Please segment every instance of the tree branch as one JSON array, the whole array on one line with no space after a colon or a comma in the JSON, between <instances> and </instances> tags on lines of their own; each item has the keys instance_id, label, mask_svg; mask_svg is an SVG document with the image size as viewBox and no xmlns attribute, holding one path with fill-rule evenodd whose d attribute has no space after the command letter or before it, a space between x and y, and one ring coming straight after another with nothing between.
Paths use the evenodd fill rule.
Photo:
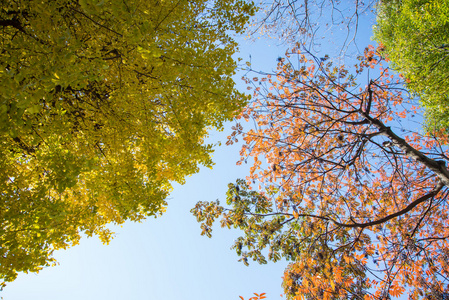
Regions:
<instances>
[{"instance_id":1,"label":"tree branch","mask_svg":"<svg viewBox=\"0 0 449 300\"><path fill-rule=\"evenodd\" d=\"M421 163L434 172L439 178L444 185L449 186L449 171L447 170L445 162L441 160L437 161L428 157L421 152L417 150L408 143L405 140L394 133L389 126L386 126L383 122L364 113L365 117L372 124L379 128L382 134L386 136L392 140L393 144L405 152L406 156L407 156Z\"/></svg>"},{"instance_id":2,"label":"tree branch","mask_svg":"<svg viewBox=\"0 0 449 300\"><path fill-rule=\"evenodd\" d=\"M397 212L375 221L364 223L357 223L349 224L341 223L331 219L329 220L337 225L348 228L363 228L380 224L384 223L394 218L404 214L410 211L414 208L419 204L424 202L429 199L435 197L439 192L445 185L440 181L434 189L426 195L422 196L411 203L403 209Z\"/></svg>"}]
</instances>

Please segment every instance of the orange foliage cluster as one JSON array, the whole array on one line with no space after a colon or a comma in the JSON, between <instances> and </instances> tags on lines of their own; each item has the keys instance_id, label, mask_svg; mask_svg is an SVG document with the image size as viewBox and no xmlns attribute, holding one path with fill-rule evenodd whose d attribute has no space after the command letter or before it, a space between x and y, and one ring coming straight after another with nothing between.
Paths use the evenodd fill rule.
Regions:
<instances>
[{"instance_id":1,"label":"orange foliage cluster","mask_svg":"<svg viewBox=\"0 0 449 300\"><path fill-rule=\"evenodd\" d=\"M254 293L255 296L248 299L249 300L259 300L264 299L266 298L265 294L267 293L262 293L260 294ZM241 300L243 300L245 299L241 296L239 296Z\"/></svg>"}]
</instances>

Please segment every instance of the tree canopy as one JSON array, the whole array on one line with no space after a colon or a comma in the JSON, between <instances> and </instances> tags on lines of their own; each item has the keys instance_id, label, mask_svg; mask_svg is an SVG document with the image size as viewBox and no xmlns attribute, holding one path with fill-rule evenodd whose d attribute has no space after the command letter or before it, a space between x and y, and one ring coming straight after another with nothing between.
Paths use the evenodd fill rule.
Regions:
<instances>
[{"instance_id":1,"label":"tree canopy","mask_svg":"<svg viewBox=\"0 0 449 300\"><path fill-rule=\"evenodd\" d=\"M406 77L408 82L407 87L421 98L422 104L426 111L427 130L449 128L449 89L447 85L449 70L449 1L433 0L418 1L410 0L403 0L399 1L391 0L388 1L380 1L377 7L377 23L374 29L376 40L384 45L386 53L392 62L392 66Z\"/></svg>"},{"instance_id":2,"label":"tree canopy","mask_svg":"<svg viewBox=\"0 0 449 300\"><path fill-rule=\"evenodd\" d=\"M47 1L9 0L3 2L0 11L0 85L2 92L0 96L0 197L0 273L1 285L16 278L18 271L35 272L53 263L52 252L78 243L81 234L98 235L106 244L112 235L105 225L111 223L119 224L127 220L138 221L148 216L155 216L163 212L172 182L183 183L186 176L198 171L200 165L211 167L211 145L203 144L207 127L219 128L246 102L246 97L235 90L232 78L236 65L231 57L238 47L228 33L241 32L254 9L251 3L239 0L194 1L172 0L104 0L57 0Z\"/></svg>"},{"instance_id":3,"label":"tree canopy","mask_svg":"<svg viewBox=\"0 0 449 300\"><path fill-rule=\"evenodd\" d=\"M283 258L291 261L283 276L283 288L288 299L386 299L408 295L410 299L446 299L449 292L449 213L447 197L449 192L449 149L444 145L448 143L449 137L444 130L422 136L407 120L419 113L418 107L404 92L400 78L383 66L382 48L368 47L355 68L333 65L327 58L319 59L300 51L299 46L280 59L276 73L246 79L254 91L253 99L240 115L240 119L253 122L236 123L227 143L235 143L241 136L244 142L239 163L251 163L250 176L228 185L227 199L228 208L218 202L198 202L192 212L201 224L202 234L210 237L214 221L220 218L222 227L238 228L242 233L233 246L243 263L248 264L250 260L265 263L270 260L275 262ZM246 128L254 122L254 129Z\"/></svg>"}]
</instances>

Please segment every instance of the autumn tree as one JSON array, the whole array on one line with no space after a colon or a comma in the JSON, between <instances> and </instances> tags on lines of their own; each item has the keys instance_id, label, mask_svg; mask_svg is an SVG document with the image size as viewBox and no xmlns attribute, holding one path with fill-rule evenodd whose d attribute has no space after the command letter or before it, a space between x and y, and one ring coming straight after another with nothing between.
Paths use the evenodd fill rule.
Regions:
<instances>
[{"instance_id":1,"label":"autumn tree","mask_svg":"<svg viewBox=\"0 0 449 300\"><path fill-rule=\"evenodd\" d=\"M56 0L48 1L8 0L2 2L0 10L0 136L0 221L0 286L16 278L18 272L36 272L53 262L52 251L77 244L82 234L98 236L105 244L111 239L111 232L105 227L109 223L120 224L127 220L137 221L163 213L172 182L183 183L185 176L197 172L200 164L211 168L211 146L203 143L208 127L220 128L246 102L246 97L235 90L232 78L236 65L231 57L236 51L236 43L228 34L242 31L254 9L252 4L239 0L194 1L174 0L104 0Z\"/></svg>"},{"instance_id":2,"label":"autumn tree","mask_svg":"<svg viewBox=\"0 0 449 300\"><path fill-rule=\"evenodd\" d=\"M354 68L335 65L325 58L317 59L295 48L279 61L276 73L247 79L248 84L254 88L253 99L240 115L242 122L236 125L228 143L234 143L240 138L244 139L239 163L251 163L250 176L230 184L227 194L227 207L221 206L219 202L199 202L192 211L201 224L202 234L210 237L213 223L217 219L221 219L221 226L239 229L242 233L233 246L243 263L247 264L252 260L262 263L284 259L291 261L284 273L283 286L288 299L388 299L408 295L410 299L446 299L449 292L449 209L447 200L449 191L448 148L449 137L444 131L420 135L420 128L412 121L418 118L420 110L404 90L402 79L383 66L382 50L369 47ZM247 128L254 123L254 129Z\"/></svg>"},{"instance_id":3,"label":"autumn tree","mask_svg":"<svg viewBox=\"0 0 449 300\"><path fill-rule=\"evenodd\" d=\"M397 1L390 0L388 1L380 1L377 7L377 23L374 29L376 40L385 46L385 52L392 61L391 66L404 75L408 79L407 88L420 96L426 115L426 121L427 129L431 131L449 127L449 89L447 85L449 70L449 1L434 0L418 1L407 0Z\"/></svg>"}]
</instances>

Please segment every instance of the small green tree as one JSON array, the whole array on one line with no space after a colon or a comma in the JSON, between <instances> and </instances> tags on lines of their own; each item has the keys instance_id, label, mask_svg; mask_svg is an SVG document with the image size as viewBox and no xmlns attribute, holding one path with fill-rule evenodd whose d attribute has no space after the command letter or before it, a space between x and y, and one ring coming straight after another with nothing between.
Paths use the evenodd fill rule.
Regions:
<instances>
[{"instance_id":1,"label":"small green tree","mask_svg":"<svg viewBox=\"0 0 449 300\"><path fill-rule=\"evenodd\" d=\"M378 15L377 24L374 28L375 39L385 47L385 52L392 61L391 66L404 75L408 83L407 87L420 97L426 113L426 124L429 131L449 127L449 87L447 83L449 75L449 0L424 0L420 1L414 0L389 0L379 2L377 8Z\"/></svg>"}]
</instances>

